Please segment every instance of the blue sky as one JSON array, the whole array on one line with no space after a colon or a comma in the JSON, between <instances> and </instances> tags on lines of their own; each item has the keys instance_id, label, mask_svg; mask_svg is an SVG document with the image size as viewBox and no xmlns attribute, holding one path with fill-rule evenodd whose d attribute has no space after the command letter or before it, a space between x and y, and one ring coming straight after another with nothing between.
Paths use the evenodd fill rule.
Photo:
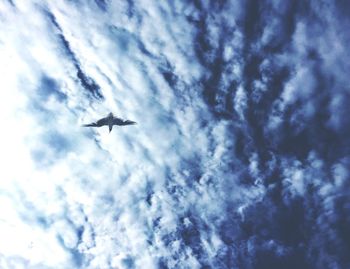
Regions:
<instances>
[{"instance_id":1,"label":"blue sky","mask_svg":"<svg viewBox=\"0 0 350 269\"><path fill-rule=\"evenodd\" d=\"M349 93L349 5L344 1L177 1L169 2L149 1L12 1L0 1L0 71L2 75L0 105L3 127L0 137L2 172L0 183L0 237L0 268L243 268L349 268L350 229L349 210ZM135 126L115 127L110 134L107 128L81 128L82 124L94 121L112 112L122 118L137 121Z\"/></svg>"}]
</instances>

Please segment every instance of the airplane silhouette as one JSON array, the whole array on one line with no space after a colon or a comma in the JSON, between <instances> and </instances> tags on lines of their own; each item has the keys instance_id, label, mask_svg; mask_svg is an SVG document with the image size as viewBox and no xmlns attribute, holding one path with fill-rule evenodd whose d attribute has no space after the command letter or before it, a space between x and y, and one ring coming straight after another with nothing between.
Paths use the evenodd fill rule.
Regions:
<instances>
[{"instance_id":1,"label":"airplane silhouette","mask_svg":"<svg viewBox=\"0 0 350 269\"><path fill-rule=\"evenodd\" d=\"M124 120L120 118L114 116L113 113L109 113L106 117L102 118L95 122L88 124L81 125L84 127L94 127L109 126L109 131L110 133L114 125L124 126L127 125L132 125L136 124L136 122L128 120Z\"/></svg>"}]
</instances>

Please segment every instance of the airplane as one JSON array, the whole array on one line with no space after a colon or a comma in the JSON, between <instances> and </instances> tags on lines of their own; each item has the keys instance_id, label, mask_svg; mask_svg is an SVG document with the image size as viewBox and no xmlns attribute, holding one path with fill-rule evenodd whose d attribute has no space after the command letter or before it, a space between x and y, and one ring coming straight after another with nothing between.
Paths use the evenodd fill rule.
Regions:
<instances>
[{"instance_id":1,"label":"airplane","mask_svg":"<svg viewBox=\"0 0 350 269\"><path fill-rule=\"evenodd\" d=\"M136 122L129 120L124 120L120 118L114 116L113 113L109 113L107 116L95 122L88 124L81 125L84 127L98 127L105 126L105 125L109 126L109 132L111 132L113 127L113 125L125 126L126 125L132 125L136 124Z\"/></svg>"}]
</instances>

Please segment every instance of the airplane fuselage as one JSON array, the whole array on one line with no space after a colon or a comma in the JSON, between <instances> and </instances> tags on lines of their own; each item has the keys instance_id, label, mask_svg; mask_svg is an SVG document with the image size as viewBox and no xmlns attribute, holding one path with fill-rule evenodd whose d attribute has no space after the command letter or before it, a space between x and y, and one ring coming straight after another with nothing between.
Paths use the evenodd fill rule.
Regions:
<instances>
[{"instance_id":1,"label":"airplane fuselage","mask_svg":"<svg viewBox=\"0 0 350 269\"><path fill-rule=\"evenodd\" d=\"M114 117L112 113L111 112L108 116L107 121L108 119L109 132L111 132L111 129L112 131L114 121Z\"/></svg>"}]
</instances>

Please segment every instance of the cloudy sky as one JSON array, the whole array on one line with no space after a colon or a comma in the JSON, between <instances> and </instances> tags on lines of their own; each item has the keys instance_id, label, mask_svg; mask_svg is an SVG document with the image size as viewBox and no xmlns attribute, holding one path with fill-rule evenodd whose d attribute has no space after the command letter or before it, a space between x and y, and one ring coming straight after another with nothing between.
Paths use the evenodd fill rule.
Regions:
<instances>
[{"instance_id":1,"label":"cloudy sky","mask_svg":"<svg viewBox=\"0 0 350 269\"><path fill-rule=\"evenodd\" d=\"M350 268L350 88L349 84L350 64L350 4L346 0L298 1L268 0L224 1L88 0L84 1L0 0L0 71L1 77L0 108L2 127L0 135L1 178L0 183L0 268L43 269L173 268L186 269L233 268L241 269ZM133 126L115 127L110 134L107 128L81 128L82 124L95 121L111 112L139 124Z\"/></svg>"}]
</instances>

